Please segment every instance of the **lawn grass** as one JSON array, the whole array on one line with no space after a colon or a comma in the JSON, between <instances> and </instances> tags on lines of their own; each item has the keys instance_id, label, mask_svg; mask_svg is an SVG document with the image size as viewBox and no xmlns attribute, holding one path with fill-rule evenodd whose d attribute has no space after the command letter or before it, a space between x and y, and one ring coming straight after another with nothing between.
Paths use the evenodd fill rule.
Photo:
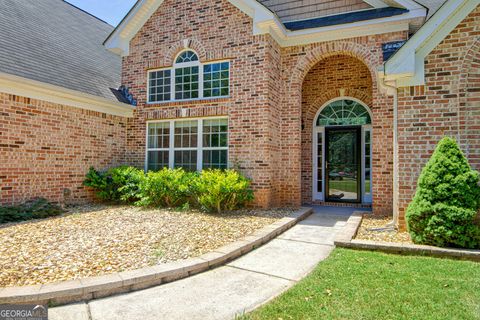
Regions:
<instances>
[{"instance_id":1,"label":"lawn grass","mask_svg":"<svg viewBox=\"0 0 480 320\"><path fill-rule=\"evenodd\" d=\"M341 249L336 249L328 259L318 265L310 275L295 286L268 304L249 314L245 315L242 319L381 319L480 319L480 263L415 256L390 255L382 253Z\"/></svg>"}]
</instances>

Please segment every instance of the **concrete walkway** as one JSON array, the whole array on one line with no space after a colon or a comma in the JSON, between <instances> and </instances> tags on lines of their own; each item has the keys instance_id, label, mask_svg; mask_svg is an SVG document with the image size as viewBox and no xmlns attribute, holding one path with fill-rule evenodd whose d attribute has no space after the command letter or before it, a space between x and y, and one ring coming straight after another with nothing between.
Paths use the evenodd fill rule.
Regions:
<instances>
[{"instance_id":1,"label":"concrete walkway","mask_svg":"<svg viewBox=\"0 0 480 320\"><path fill-rule=\"evenodd\" d=\"M270 242L246 255L222 267L181 280L144 290L78 304L75 304L49 309L49 320L101 320L134 319L150 320L165 319L234 319L236 315L249 311L283 292L305 276L321 261L327 257L333 249L333 241L336 233L340 232L354 208L315 207L315 213L303 221Z\"/></svg>"}]
</instances>

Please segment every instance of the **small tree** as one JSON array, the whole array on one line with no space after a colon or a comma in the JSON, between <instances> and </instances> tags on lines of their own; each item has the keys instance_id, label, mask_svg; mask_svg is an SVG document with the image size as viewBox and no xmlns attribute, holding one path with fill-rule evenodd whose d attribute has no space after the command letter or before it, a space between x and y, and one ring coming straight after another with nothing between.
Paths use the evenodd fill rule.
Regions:
<instances>
[{"instance_id":1,"label":"small tree","mask_svg":"<svg viewBox=\"0 0 480 320\"><path fill-rule=\"evenodd\" d=\"M416 243L440 246L449 246L471 248L480 248L480 227L474 223L480 206L480 188L479 183L480 177L478 172L471 169L466 158L459 148L455 140L451 138L445 137L439 143L431 158L423 170L418 181L417 190L413 200L408 207L406 214L407 226L413 241Z\"/></svg>"}]
</instances>

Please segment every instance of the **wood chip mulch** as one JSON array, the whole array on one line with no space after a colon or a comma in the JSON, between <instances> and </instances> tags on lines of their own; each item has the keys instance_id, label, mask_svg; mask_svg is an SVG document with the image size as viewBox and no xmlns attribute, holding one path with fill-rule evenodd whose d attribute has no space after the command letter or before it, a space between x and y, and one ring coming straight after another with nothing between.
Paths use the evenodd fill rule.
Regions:
<instances>
[{"instance_id":1,"label":"wood chip mulch","mask_svg":"<svg viewBox=\"0 0 480 320\"><path fill-rule=\"evenodd\" d=\"M392 220L392 217L381 216L377 216L369 214L363 215L363 219L356 236L356 239L386 242L412 243L410 236L407 232L400 232L389 226L389 224Z\"/></svg>"},{"instance_id":2,"label":"wood chip mulch","mask_svg":"<svg viewBox=\"0 0 480 320\"><path fill-rule=\"evenodd\" d=\"M134 207L90 205L71 208L68 213L62 216L48 219L4 225L0 226L0 287L32 285L75 279L140 268L151 265L199 256L247 235L292 213L294 209L287 208L267 210L247 209L220 215L203 213L196 211L181 212L159 209L143 209Z\"/></svg>"}]
</instances>

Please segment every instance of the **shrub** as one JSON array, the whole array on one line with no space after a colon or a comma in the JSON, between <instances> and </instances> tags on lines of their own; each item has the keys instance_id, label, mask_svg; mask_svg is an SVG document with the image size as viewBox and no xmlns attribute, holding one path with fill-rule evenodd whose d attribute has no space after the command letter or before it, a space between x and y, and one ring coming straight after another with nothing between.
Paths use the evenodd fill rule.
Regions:
<instances>
[{"instance_id":1,"label":"shrub","mask_svg":"<svg viewBox=\"0 0 480 320\"><path fill-rule=\"evenodd\" d=\"M480 206L480 200L479 173L471 169L466 158L463 154L454 140L446 137L440 141L435 151L419 177L417 190L413 200L407 208L406 217L408 229L414 242L416 243L440 246L449 246L471 248L480 248L480 227L475 224L475 219Z\"/></svg>"},{"instance_id":2,"label":"shrub","mask_svg":"<svg viewBox=\"0 0 480 320\"><path fill-rule=\"evenodd\" d=\"M139 200L139 186L144 178L145 175L143 171L133 167L123 166L112 168L105 172L100 172L91 167L87 174L83 184L95 190L98 197L103 200L110 201L130 203Z\"/></svg>"},{"instance_id":3,"label":"shrub","mask_svg":"<svg viewBox=\"0 0 480 320\"><path fill-rule=\"evenodd\" d=\"M159 171L151 171L146 174L142 171L135 168L122 166L123 167L114 168L102 173L90 167L83 185L93 188L100 199L110 201L121 201L127 203L134 203L140 206L169 207L181 207L185 209L199 206L204 210L218 212L237 209L253 199L253 192L250 188L250 181L234 170L205 170L200 174L186 171L182 169L171 169L165 168Z\"/></svg>"},{"instance_id":4,"label":"shrub","mask_svg":"<svg viewBox=\"0 0 480 320\"><path fill-rule=\"evenodd\" d=\"M45 199L39 198L27 202L21 205L15 206L4 207L0 207L0 223L4 223L20 221L36 219L40 219L60 215L65 211L57 205L50 203Z\"/></svg>"},{"instance_id":5,"label":"shrub","mask_svg":"<svg viewBox=\"0 0 480 320\"><path fill-rule=\"evenodd\" d=\"M183 206L191 201L194 196L195 192L194 188L196 179L198 174L184 171L183 169L171 169L165 168L157 172L152 171L148 172L145 179L139 185L141 200L137 202L137 205L163 207L178 207Z\"/></svg>"},{"instance_id":6,"label":"shrub","mask_svg":"<svg viewBox=\"0 0 480 320\"><path fill-rule=\"evenodd\" d=\"M224 210L234 210L244 205L253 199L253 192L250 188L250 181L241 175L237 171L231 170L216 170L206 170L202 171L199 177L196 181L197 200L202 209L209 211L216 211L218 214Z\"/></svg>"}]
</instances>

